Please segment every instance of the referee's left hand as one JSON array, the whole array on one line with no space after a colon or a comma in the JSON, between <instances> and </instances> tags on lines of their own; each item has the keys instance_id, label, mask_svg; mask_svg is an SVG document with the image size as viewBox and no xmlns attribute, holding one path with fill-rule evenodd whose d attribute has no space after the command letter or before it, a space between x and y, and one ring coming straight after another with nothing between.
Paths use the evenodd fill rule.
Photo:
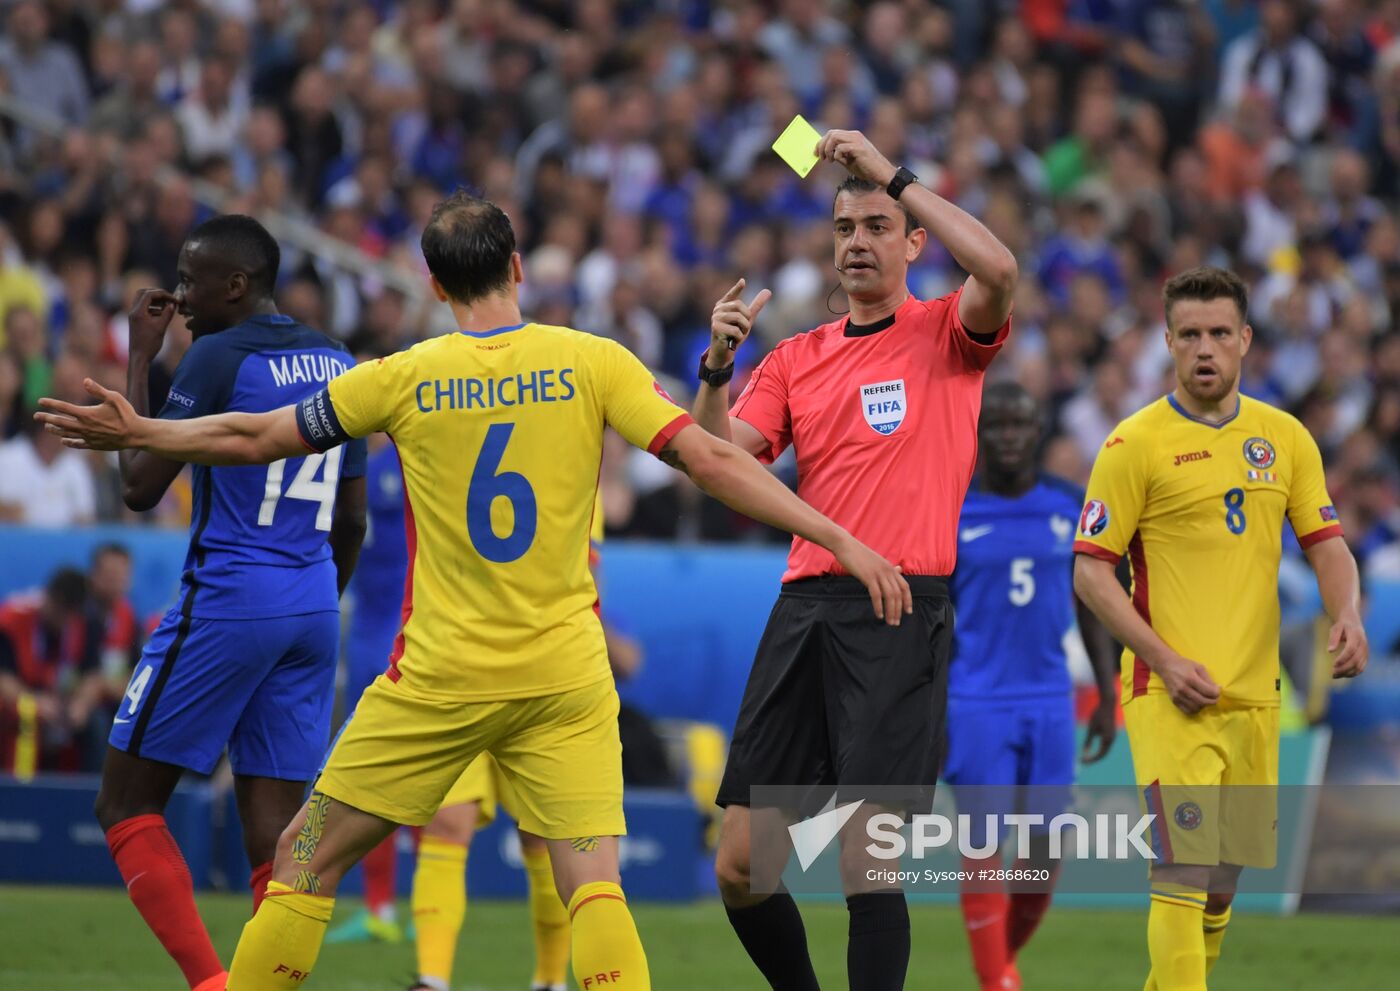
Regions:
<instances>
[{"instance_id":1,"label":"referee's left hand","mask_svg":"<svg viewBox=\"0 0 1400 991\"><path fill-rule=\"evenodd\" d=\"M814 150L819 159L838 163L843 166L853 175L873 182L882 187L887 186L894 176L897 169L885 156L878 151L864 134L858 131L830 130L821 139Z\"/></svg>"},{"instance_id":2,"label":"referee's left hand","mask_svg":"<svg viewBox=\"0 0 1400 991\"><path fill-rule=\"evenodd\" d=\"M899 626L903 615L913 613L912 594L899 568L847 533L844 540L832 549L834 556L847 573L861 581L869 592L876 617L891 626Z\"/></svg>"}]
</instances>

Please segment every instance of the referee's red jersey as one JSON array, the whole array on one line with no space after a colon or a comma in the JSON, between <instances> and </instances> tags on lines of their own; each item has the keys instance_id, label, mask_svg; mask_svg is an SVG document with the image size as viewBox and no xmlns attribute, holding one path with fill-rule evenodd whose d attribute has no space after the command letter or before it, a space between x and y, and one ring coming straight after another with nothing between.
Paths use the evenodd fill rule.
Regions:
<instances>
[{"instance_id":1,"label":"referee's red jersey","mask_svg":"<svg viewBox=\"0 0 1400 991\"><path fill-rule=\"evenodd\" d=\"M958 316L959 291L930 302L909 297L889 320L870 328L853 327L847 317L783 341L760 363L730 413L758 429L771 445L759 458L770 462L791 444L795 449L799 471L798 495L909 574L950 575L956 560L956 531L961 507L976 461L976 432L985 369L1009 334L1009 318L987 346L971 339ZM784 581L843 572L828 550L794 537Z\"/></svg>"}]
</instances>

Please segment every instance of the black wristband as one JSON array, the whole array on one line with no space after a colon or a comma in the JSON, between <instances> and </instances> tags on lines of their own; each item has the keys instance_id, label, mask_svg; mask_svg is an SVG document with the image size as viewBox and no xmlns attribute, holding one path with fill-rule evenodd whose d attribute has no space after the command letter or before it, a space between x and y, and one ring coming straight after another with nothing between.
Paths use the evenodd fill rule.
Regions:
<instances>
[{"instance_id":1,"label":"black wristband","mask_svg":"<svg viewBox=\"0 0 1400 991\"><path fill-rule=\"evenodd\" d=\"M720 387L728 383L732 377L734 370L734 365L733 361L724 367L716 370L709 368L706 363L707 352L703 352L700 358L698 373L698 377L700 381L714 388Z\"/></svg>"},{"instance_id":2,"label":"black wristband","mask_svg":"<svg viewBox=\"0 0 1400 991\"><path fill-rule=\"evenodd\" d=\"M903 166L899 166L886 188L886 192L891 198L898 200L906 187L911 184L917 182L917 176L910 170Z\"/></svg>"}]
</instances>

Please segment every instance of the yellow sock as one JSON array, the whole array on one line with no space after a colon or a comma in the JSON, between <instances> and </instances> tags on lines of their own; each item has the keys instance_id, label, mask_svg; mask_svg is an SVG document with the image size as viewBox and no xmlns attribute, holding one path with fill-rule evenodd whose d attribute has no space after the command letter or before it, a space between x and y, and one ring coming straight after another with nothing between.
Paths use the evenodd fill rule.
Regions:
<instances>
[{"instance_id":1,"label":"yellow sock","mask_svg":"<svg viewBox=\"0 0 1400 991\"><path fill-rule=\"evenodd\" d=\"M559 898L553 876L547 849L526 849L522 850L529 888L529 901L535 941L535 968L532 984L551 987L566 984L570 953L570 931L568 911Z\"/></svg>"},{"instance_id":2,"label":"yellow sock","mask_svg":"<svg viewBox=\"0 0 1400 991\"><path fill-rule=\"evenodd\" d=\"M1223 912L1217 915L1206 911L1203 916L1203 930L1205 950L1205 971L1208 978L1221 954L1221 949L1226 928L1231 918L1231 909L1228 905ZM1155 976L1155 972L1150 972L1143 991L1160 991Z\"/></svg>"},{"instance_id":3,"label":"yellow sock","mask_svg":"<svg viewBox=\"0 0 1400 991\"><path fill-rule=\"evenodd\" d=\"M1213 914L1207 911L1203 918L1203 928L1205 948L1206 974L1210 974L1221 954L1223 941L1226 929L1231 917L1231 909L1228 905L1221 914Z\"/></svg>"},{"instance_id":4,"label":"yellow sock","mask_svg":"<svg viewBox=\"0 0 1400 991\"><path fill-rule=\"evenodd\" d=\"M1148 942L1152 972L1149 978L1149 987L1155 980L1156 991L1206 991L1206 969L1203 921L1205 892L1182 890L1169 891L1153 888L1148 926Z\"/></svg>"},{"instance_id":5,"label":"yellow sock","mask_svg":"<svg viewBox=\"0 0 1400 991\"><path fill-rule=\"evenodd\" d=\"M468 847L425 834L420 842L412 889L411 905L416 934L416 943L419 978L434 978L445 986L450 983L457 944L467 909L465 875Z\"/></svg>"},{"instance_id":6,"label":"yellow sock","mask_svg":"<svg viewBox=\"0 0 1400 991\"><path fill-rule=\"evenodd\" d=\"M265 899L254 917L245 926L229 970L228 987L231 991L278 991L301 988L312 971L334 907L334 897L296 892L289 886L270 880Z\"/></svg>"},{"instance_id":7,"label":"yellow sock","mask_svg":"<svg viewBox=\"0 0 1400 991\"><path fill-rule=\"evenodd\" d=\"M573 972L580 991L651 991L649 971L640 940L620 886L611 882L593 882L578 887L569 904L568 912L571 923Z\"/></svg>"}]
</instances>

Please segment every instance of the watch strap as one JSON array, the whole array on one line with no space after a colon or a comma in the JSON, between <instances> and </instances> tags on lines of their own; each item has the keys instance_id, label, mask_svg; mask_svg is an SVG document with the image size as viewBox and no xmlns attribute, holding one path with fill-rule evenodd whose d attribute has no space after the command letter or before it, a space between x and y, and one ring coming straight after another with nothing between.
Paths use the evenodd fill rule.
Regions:
<instances>
[{"instance_id":1,"label":"watch strap","mask_svg":"<svg viewBox=\"0 0 1400 991\"><path fill-rule=\"evenodd\" d=\"M710 369L706 363L707 352L703 352L700 358L698 372L698 379L712 387L717 388L728 383L734 374L734 365L733 361L721 369Z\"/></svg>"},{"instance_id":2,"label":"watch strap","mask_svg":"<svg viewBox=\"0 0 1400 991\"><path fill-rule=\"evenodd\" d=\"M906 167L900 165L885 189L890 197L897 201L907 186L916 182L918 177Z\"/></svg>"}]
</instances>

